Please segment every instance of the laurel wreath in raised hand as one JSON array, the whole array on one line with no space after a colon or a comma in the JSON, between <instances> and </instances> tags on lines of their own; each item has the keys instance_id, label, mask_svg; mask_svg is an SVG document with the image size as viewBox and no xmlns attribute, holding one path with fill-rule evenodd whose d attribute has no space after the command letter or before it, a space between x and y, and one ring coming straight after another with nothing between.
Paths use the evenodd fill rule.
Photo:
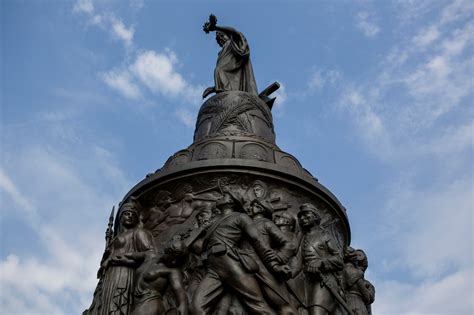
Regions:
<instances>
[{"instance_id":1,"label":"laurel wreath in raised hand","mask_svg":"<svg viewBox=\"0 0 474 315\"><path fill-rule=\"evenodd\" d=\"M211 14L209 17L209 18L208 22L205 23L203 27L204 32L207 34L211 31L214 31L217 23L217 19L215 15Z\"/></svg>"}]
</instances>

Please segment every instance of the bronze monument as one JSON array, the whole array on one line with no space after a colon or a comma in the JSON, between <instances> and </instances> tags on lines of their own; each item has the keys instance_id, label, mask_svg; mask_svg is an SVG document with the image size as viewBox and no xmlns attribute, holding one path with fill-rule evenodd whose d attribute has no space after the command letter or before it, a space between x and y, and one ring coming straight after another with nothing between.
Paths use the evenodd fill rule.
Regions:
<instances>
[{"instance_id":1,"label":"bronze monument","mask_svg":"<svg viewBox=\"0 0 474 315\"><path fill-rule=\"evenodd\" d=\"M250 57L250 49L246 37L234 28L217 25L217 17L211 15L203 28L206 33L215 32L220 49L214 74L214 86L203 91L203 98L215 93L202 104L197 118L193 143L187 148L173 154L159 170L149 175L129 191L120 204L116 218L112 212L106 235L106 247L98 273L98 283L90 306L83 315L202 314L279 314L283 315L370 314L375 295L375 288L364 276L368 263L364 250L350 248L350 228L345 209L334 195L304 168L294 156L281 150L276 144L271 108L275 99L269 96L280 87L277 81L258 94Z\"/></svg>"}]
</instances>

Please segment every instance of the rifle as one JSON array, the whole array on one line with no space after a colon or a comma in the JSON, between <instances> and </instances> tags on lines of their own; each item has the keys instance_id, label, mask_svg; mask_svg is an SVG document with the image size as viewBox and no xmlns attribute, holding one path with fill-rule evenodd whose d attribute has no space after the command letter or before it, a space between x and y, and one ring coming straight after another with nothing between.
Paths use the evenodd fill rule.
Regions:
<instances>
[{"instance_id":1,"label":"rifle","mask_svg":"<svg viewBox=\"0 0 474 315\"><path fill-rule=\"evenodd\" d=\"M330 292L341 306L347 311L349 315L354 315L352 311L349 307L346 302L334 286L329 283L327 276L320 272L317 274L321 280L321 284L325 286Z\"/></svg>"}]
</instances>

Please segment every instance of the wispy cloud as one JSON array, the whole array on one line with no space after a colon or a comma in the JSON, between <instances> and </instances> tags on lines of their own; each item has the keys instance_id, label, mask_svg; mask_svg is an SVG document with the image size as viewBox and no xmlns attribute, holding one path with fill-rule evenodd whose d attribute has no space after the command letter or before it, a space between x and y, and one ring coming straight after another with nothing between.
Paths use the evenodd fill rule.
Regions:
<instances>
[{"instance_id":1,"label":"wispy cloud","mask_svg":"<svg viewBox=\"0 0 474 315\"><path fill-rule=\"evenodd\" d=\"M128 55L121 65L111 70L100 73L100 77L107 86L129 100L146 100L146 91L169 98L181 98L187 103L191 105L199 104L203 87L199 85L190 84L178 70L179 61L176 53L170 49L166 48L159 52L152 50L141 50L134 45L134 26L126 26L122 19L108 9L99 10L95 8L92 0L78 0L73 7L73 12L85 14L88 19L88 23L108 31L113 38L123 42ZM175 116L185 125L190 126L189 119L185 118L184 113L194 111L190 109L184 110ZM131 8L139 9L144 6L144 1L130 1Z\"/></svg>"},{"instance_id":2,"label":"wispy cloud","mask_svg":"<svg viewBox=\"0 0 474 315\"><path fill-rule=\"evenodd\" d=\"M471 74L473 70L467 48L472 46L473 42L472 38L473 26L471 22L461 20L456 28L448 27L438 22L414 31L413 36L402 40L402 44L397 45L379 64L380 71L378 76L365 83L349 83L341 95L340 103L347 106L341 107L354 115L362 133L366 136L370 147L384 139L391 149L400 148L401 142L412 145L414 150L399 150L377 151L389 158L418 152L421 147L417 142L422 141L429 135L440 135L440 128L432 129L439 119L466 102L466 98L472 93ZM397 97L388 97L396 92ZM445 10L450 9L449 4ZM442 10L441 15L446 14Z\"/></svg>"},{"instance_id":3,"label":"wispy cloud","mask_svg":"<svg viewBox=\"0 0 474 315\"><path fill-rule=\"evenodd\" d=\"M311 76L308 82L308 86L310 89L317 90L321 89L327 85L331 85L341 79L341 75L339 71L333 69L331 70L322 70L314 71Z\"/></svg>"},{"instance_id":4,"label":"wispy cloud","mask_svg":"<svg viewBox=\"0 0 474 315\"><path fill-rule=\"evenodd\" d=\"M369 37L373 37L379 33L380 32L380 28L376 23L374 15L366 11L361 11L363 12L359 12L356 16L356 26L365 36Z\"/></svg>"},{"instance_id":5,"label":"wispy cloud","mask_svg":"<svg viewBox=\"0 0 474 315\"><path fill-rule=\"evenodd\" d=\"M115 90L127 98L134 100L141 98L141 93L139 87L134 83L134 79L130 72L126 71L114 70L110 71L102 74L101 77L106 84L112 89Z\"/></svg>"},{"instance_id":6,"label":"wispy cloud","mask_svg":"<svg viewBox=\"0 0 474 315\"><path fill-rule=\"evenodd\" d=\"M120 168L114 153L107 149L84 139L85 130L79 126L78 130L71 129L65 136L51 131L61 127L65 120L78 117L57 114L44 117L48 122L33 120L27 126L11 127L8 132L16 137L3 138L2 167L0 174L0 193L2 201L2 216L15 216L22 224L21 234L34 235L35 239L23 245L26 250L35 245L34 251L13 251L8 247L1 247L2 257L0 264L0 281L1 285L0 308L5 314L47 314L80 313L91 301L91 290L96 282L95 276L104 244L98 240L102 239L108 212L113 204L117 202L132 185ZM2 234L12 230L2 224ZM78 138L74 133L75 131L82 135ZM78 222L87 222L87 224L75 224Z\"/></svg>"},{"instance_id":7,"label":"wispy cloud","mask_svg":"<svg viewBox=\"0 0 474 315\"><path fill-rule=\"evenodd\" d=\"M387 55L379 60L376 68L378 73L365 81L345 82L337 108L349 116L354 123L358 134L373 154L396 170L388 189L374 246L391 248L384 260L387 273L383 279L376 279L378 295L374 308L374 313L391 314L471 314L473 307L471 300L473 287L467 279L473 276L472 233L472 209L474 202L472 163L472 150L474 143L471 102L473 93L472 82L472 71L473 23L466 17L474 11L471 3L464 1L451 2L433 3L437 10L424 5L415 14L433 13L434 19L412 29L394 45ZM389 280L392 273L402 274L405 279ZM469 301L464 303L450 303L451 299Z\"/></svg>"},{"instance_id":8,"label":"wispy cloud","mask_svg":"<svg viewBox=\"0 0 474 315\"><path fill-rule=\"evenodd\" d=\"M153 92L160 93L171 96L175 96L181 93L185 92L188 84L178 72L176 72L175 67L178 61L176 54L172 50L168 50L163 53L157 53L153 51L146 51L139 54L134 62L130 67L131 70L138 79Z\"/></svg>"},{"instance_id":9,"label":"wispy cloud","mask_svg":"<svg viewBox=\"0 0 474 315\"><path fill-rule=\"evenodd\" d=\"M178 72L176 68L179 62L176 53L166 48L162 53L149 50L138 53L134 61L125 68L119 70L115 69L102 74L101 77L107 85L129 99L136 100L142 96L141 92L142 87L149 90L152 94L173 98L180 97L188 103L195 104L201 100L202 87L194 85L185 80L183 76Z\"/></svg>"},{"instance_id":10,"label":"wispy cloud","mask_svg":"<svg viewBox=\"0 0 474 315\"><path fill-rule=\"evenodd\" d=\"M91 14L94 12L94 6L92 0L78 0L73 6L73 11L76 12L80 12L84 13Z\"/></svg>"},{"instance_id":11,"label":"wispy cloud","mask_svg":"<svg viewBox=\"0 0 474 315\"><path fill-rule=\"evenodd\" d=\"M15 204L16 204L27 213L32 214L30 213L34 211L34 207L25 196L21 193L13 182L0 167L0 187L1 191L7 194Z\"/></svg>"},{"instance_id":12,"label":"wispy cloud","mask_svg":"<svg viewBox=\"0 0 474 315\"><path fill-rule=\"evenodd\" d=\"M121 20L115 17L111 17L110 20L112 31L115 36L126 44L126 46L131 46L133 42L134 33L134 29L133 26L131 26L127 28Z\"/></svg>"},{"instance_id":13,"label":"wispy cloud","mask_svg":"<svg viewBox=\"0 0 474 315\"><path fill-rule=\"evenodd\" d=\"M176 114L180 121L190 128L194 127L195 125L196 118L190 110L182 108L181 108L176 111Z\"/></svg>"},{"instance_id":14,"label":"wispy cloud","mask_svg":"<svg viewBox=\"0 0 474 315\"><path fill-rule=\"evenodd\" d=\"M90 25L94 25L99 27L107 31L111 34L113 38L122 41L126 48L131 48L133 44L134 32L134 27L132 26L127 27L122 20L118 17L112 12L108 10L100 10L96 9L92 1L93 0L78 0L73 6L73 12L84 14L87 16L88 22Z\"/></svg>"},{"instance_id":15,"label":"wispy cloud","mask_svg":"<svg viewBox=\"0 0 474 315\"><path fill-rule=\"evenodd\" d=\"M438 280L426 281L419 285L397 281L376 281L375 284L378 292L383 292L386 294L377 296L373 309L374 314L396 315L401 314L423 315L428 314L471 314L474 307L472 297L473 286L471 280L474 276L474 272L471 267L467 269L451 274Z\"/></svg>"}]
</instances>

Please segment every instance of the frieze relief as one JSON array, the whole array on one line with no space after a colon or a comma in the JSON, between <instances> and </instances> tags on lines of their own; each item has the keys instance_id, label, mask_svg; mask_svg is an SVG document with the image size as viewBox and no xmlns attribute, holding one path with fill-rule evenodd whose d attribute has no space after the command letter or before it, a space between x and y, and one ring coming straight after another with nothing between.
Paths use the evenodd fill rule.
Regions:
<instances>
[{"instance_id":1,"label":"frieze relief","mask_svg":"<svg viewBox=\"0 0 474 315\"><path fill-rule=\"evenodd\" d=\"M124 203L119 209L113 235L109 228L105 253L98 273L99 281L92 305L84 314L109 314L118 311L122 314L327 314L319 312L324 309L331 314L369 314L375 292L372 285L362 277L368 263L364 252L348 247L340 221L324 201L278 180L249 175L234 175L215 174L191 177L184 185L182 180L159 185Z\"/></svg>"}]
</instances>

